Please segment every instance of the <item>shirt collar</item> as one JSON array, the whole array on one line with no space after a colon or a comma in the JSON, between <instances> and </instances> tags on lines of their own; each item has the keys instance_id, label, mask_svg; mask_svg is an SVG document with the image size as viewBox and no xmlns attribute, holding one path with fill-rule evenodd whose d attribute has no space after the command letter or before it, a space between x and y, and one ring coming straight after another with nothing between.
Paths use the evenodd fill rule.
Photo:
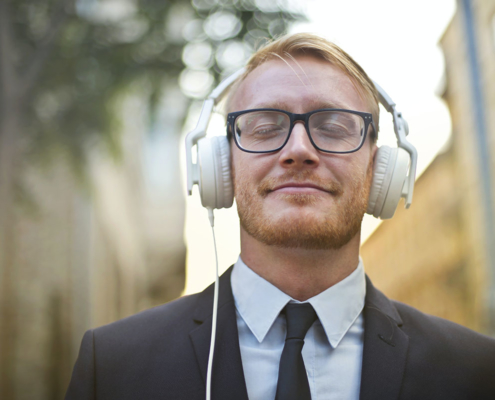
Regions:
<instances>
[{"instance_id":1,"label":"shirt collar","mask_svg":"<svg viewBox=\"0 0 495 400\"><path fill-rule=\"evenodd\" d=\"M262 342L279 314L289 301L300 302L293 299L250 269L239 257L234 266L231 278L231 283L236 309L258 341ZM366 291L366 284L363 264L360 257L357 267L348 277L317 295L307 300L314 308L323 327L327 337L332 347L336 347L363 310Z\"/></svg>"}]
</instances>

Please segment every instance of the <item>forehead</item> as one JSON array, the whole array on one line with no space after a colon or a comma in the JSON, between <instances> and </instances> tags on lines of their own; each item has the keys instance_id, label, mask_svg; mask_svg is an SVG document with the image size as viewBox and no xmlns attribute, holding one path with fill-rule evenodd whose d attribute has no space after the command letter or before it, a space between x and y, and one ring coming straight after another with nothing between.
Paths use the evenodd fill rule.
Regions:
<instances>
[{"instance_id":1,"label":"forehead","mask_svg":"<svg viewBox=\"0 0 495 400\"><path fill-rule=\"evenodd\" d=\"M237 111L256 108L278 108L297 113L302 113L321 108L342 108L369 112L368 108L350 78L341 70L325 60L310 56L300 56L293 59L282 60L275 58L264 63L255 69L241 82L232 98L230 111Z\"/></svg>"}]
</instances>

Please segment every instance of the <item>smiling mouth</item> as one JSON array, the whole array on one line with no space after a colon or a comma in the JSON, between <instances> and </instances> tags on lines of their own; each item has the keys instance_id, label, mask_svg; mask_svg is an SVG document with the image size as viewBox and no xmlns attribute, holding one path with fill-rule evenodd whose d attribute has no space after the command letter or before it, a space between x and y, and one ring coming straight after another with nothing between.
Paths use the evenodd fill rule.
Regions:
<instances>
[{"instance_id":1,"label":"smiling mouth","mask_svg":"<svg viewBox=\"0 0 495 400\"><path fill-rule=\"evenodd\" d=\"M258 194L262 197L266 197L271 193L275 193L284 194L289 196L306 195L312 197L316 195L331 194L329 195L337 196L341 195L343 191L342 185L338 182L332 179L324 179L310 171L305 171L302 173L286 173L285 176L273 177L266 177L260 184L257 189Z\"/></svg>"},{"instance_id":2,"label":"smiling mouth","mask_svg":"<svg viewBox=\"0 0 495 400\"><path fill-rule=\"evenodd\" d=\"M289 194L298 194L300 193L307 194L330 193L331 192L318 185L310 183L303 183L305 182L298 183L294 182L290 182L277 186L270 191L275 192Z\"/></svg>"}]
</instances>

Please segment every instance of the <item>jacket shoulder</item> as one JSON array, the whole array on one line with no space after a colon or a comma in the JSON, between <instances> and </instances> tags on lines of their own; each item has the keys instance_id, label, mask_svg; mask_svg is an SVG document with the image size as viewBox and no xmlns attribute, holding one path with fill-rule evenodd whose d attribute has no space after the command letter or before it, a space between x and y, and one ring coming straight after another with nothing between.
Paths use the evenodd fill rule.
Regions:
<instances>
[{"instance_id":1,"label":"jacket shoulder","mask_svg":"<svg viewBox=\"0 0 495 400\"><path fill-rule=\"evenodd\" d=\"M394 300L393 302L403 321L401 328L409 337L412 353L416 352L418 359L429 360L436 363L443 364L447 369L450 362L454 365L461 363L466 367L481 371L495 368L495 339L467 328L451 321L424 313L412 307Z\"/></svg>"},{"instance_id":2,"label":"jacket shoulder","mask_svg":"<svg viewBox=\"0 0 495 400\"><path fill-rule=\"evenodd\" d=\"M88 331L84 336L67 394L66 399L91 399L95 398L116 399L156 398L157 381L161 390L169 391L171 398L180 398L178 393L186 393L187 398L200 398L198 395L203 393L200 371L197 367L196 357L188 334L198 326L194 321L193 316L198 303L198 295L183 297L169 303L152 308L109 324ZM186 381L190 383L185 390Z\"/></svg>"},{"instance_id":3,"label":"jacket shoulder","mask_svg":"<svg viewBox=\"0 0 495 400\"><path fill-rule=\"evenodd\" d=\"M101 339L110 338L113 343L117 341L124 340L128 343L134 340L140 343L147 338L158 336L164 338L173 333L187 333L194 328L193 315L196 307L199 294L196 294L182 297L168 303L164 304L145 310L133 315L100 327L93 329L93 333L95 337Z\"/></svg>"},{"instance_id":4,"label":"jacket shoulder","mask_svg":"<svg viewBox=\"0 0 495 400\"><path fill-rule=\"evenodd\" d=\"M427 335L431 338L439 339L441 338L450 342L462 342L466 341L470 342L483 344L491 347L495 347L495 339L483 334L477 332L451 321L422 312L417 309L403 303L396 301L392 301L403 321L403 325L404 329L413 333L423 335Z\"/></svg>"},{"instance_id":5,"label":"jacket shoulder","mask_svg":"<svg viewBox=\"0 0 495 400\"><path fill-rule=\"evenodd\" d=\"M400 328L409 338L408 359L402 389L404 393L413 393L415 398L437 398L462 399L466 398L481 399L491 399L495 390L495 382L493 378L493 372L495 368L495 339L479 333L460 325L441 318L426 314L414 308L399 302L392 301L402 320Z\"/></svg>"}]
</instances>

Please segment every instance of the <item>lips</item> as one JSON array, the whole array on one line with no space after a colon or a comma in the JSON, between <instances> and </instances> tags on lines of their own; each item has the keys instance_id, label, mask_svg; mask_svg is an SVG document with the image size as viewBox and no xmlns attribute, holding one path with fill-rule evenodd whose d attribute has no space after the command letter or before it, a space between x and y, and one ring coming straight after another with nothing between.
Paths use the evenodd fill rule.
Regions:
<instances>
[{"instance_id":1,"label":"lips","mask_svg":"<svg viewBox=\"0 0 495 400\"><path fill-rule=\"evenodd\" d=\"M265 197L274 192L290 194L317 194L328 193L335 196L341 195L343 191L341 186L336 180L330 179L324 179L317 175L312 171L306 171L295 173L293 171L289 171L282 176L276 177L266 177L262 180L257 188L257 191L260 196Z\"/></svg>"},{"instance_id":2,"label":"lips","mask_svg":"<svg viewBox=\"0 0 495 400\"><path fill-rule=\"evenodd\" d=\"M316 190L325 192L329 192L329 191L322 187L318 185L311 182L286 182L288 183L281 184L273 188L271 191L276 191L280 190L287 191L293 191L295 192L306 191L310 192Z\"/></svg>"}]
</instances>

